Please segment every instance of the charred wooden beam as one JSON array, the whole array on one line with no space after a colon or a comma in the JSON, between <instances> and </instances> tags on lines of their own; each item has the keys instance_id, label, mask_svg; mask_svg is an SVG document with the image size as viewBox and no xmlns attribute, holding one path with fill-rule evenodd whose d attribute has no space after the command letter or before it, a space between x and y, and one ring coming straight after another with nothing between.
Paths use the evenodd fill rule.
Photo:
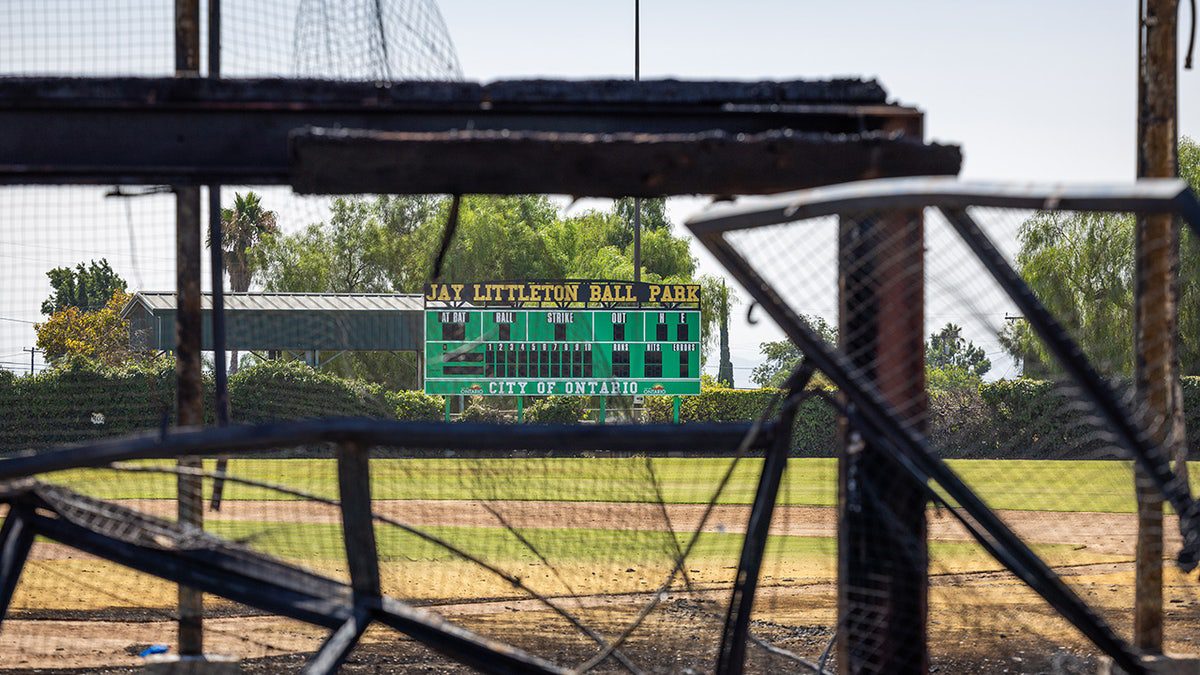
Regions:
<instances>
[{"instance_id":1,"label":"charred wooden beam","mask_svg":"<svg viewBox=\"0 0 1200 675\"><path fill-rule=\"evenodd\" d=\"M789 130L798 134L857 134L902 128L921 114L919 110L887 103L886 93L876 83L847 80L822 82L576 81L522 81L487 84L456 82L407 82L379 83L300 80L12 78L0 81L0 183L183 184L187 183L290 184L291 174L288 140L293 131L306 128L347 128L375 132L435 133L462 130L588 134L696 134L715 131L733 135ZM530 181L523 190L546 193L556 186ZM596 174L593 187L601 189L610 178ZM708 186L713 193L734 193L719 186Z\"/></svg>"},{"instance_id":2,"label":"charred wooden beam","mask_svg":"<svg viewBox=\"0 0 1200 675\"><path fill-rule=\"evenodd\" d=\"M316 128L297 131L291 138L292 185L301 193L348 194L366 192L518 194L536 192L603 197L703 194L729 195L768 194L883 176L949 175L957 173L962 158L957 147L930 145L898 133L817 134L775 130L749 134L712 131L693 133L618 133L606 134L522 131L388 132Z\"/></svg>"}]
</instances>

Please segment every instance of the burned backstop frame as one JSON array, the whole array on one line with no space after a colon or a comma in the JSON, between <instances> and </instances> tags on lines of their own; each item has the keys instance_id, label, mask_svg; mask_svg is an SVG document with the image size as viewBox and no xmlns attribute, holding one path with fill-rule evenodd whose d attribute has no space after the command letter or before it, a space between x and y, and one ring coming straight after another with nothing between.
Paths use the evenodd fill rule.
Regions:
<instances>
[{"instance_id":1,"label":"burned backstop frame","mask_svg":"<svg viewBox=\"0 0 1200 675\"><path fill-rule=\"evenodd\" d=\"M173 79L84 79L32 78L0 80L0 137L9 151L0 163L0 184L172 184L182 196L179 225L182 306L199 305L197 184L290 184L301 192L569 193L579 196L657 196L686 193L761 194L879 175L955 174L959 164L958 148L924 143L919 111L890 103L875 82L629 82L367 83L304 81L240 81L185 77ZM716 668L721 672L741 672L765 535L786 453L790 416L812 371L806 368L795 378L777 420L716 427L556 427L522 430L505 427L386 425L351 420L183 430L53 451L0 462L10 514L4 527L0 607L10 602L34 532L175 582L334 629L307 669L309 673L335 670L372 620L391 625L460 661L491 672L557 671L554 665L474 636L380 597L371 536L366 454L371 444L403 442L406 447L448 447L494 451L543 447L561 452L673 451L687 454L767 452L768 462L759 485ZM209 540L208 554L180 556L154 549L143 535L153 532L185 549L198 535L193 493L176 526L21 480L53 469L102 465L138 458L236 454L250 449L309 442L336 442L346 550L353 572L348 589ZM199 616L192 605L181 613L181 647L198 650ZM193 407L197 368L180 369L180 411ZM191 460L175 470L184 491L203 471ZM196 346L200 325L180 322L179 344ZM623 655L603 642L594 663ZM104 535L118 520L131 526L119 536ZM259 573L230 576L236 561ZM55 143L30 142L32 128ZM219 337L222 310L214 309L214 334ZM220 279L220 256L214 256L214 279ZM91 529L71 520L83 513Z\"/></svg>"}]
</instances>

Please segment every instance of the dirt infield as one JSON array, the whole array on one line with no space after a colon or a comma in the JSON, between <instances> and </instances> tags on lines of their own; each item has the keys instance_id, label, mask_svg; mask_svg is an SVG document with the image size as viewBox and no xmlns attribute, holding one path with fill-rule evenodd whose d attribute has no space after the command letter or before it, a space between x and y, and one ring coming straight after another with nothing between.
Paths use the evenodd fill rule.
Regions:
<instances>
[{"instance_id":1,"label":"dirt infield","mask_svg":"<svg viewBox=\"0 0 1200 675\"><path fill-rule=\"evenodd\" d=\"M165 582L136 576L63 546L40 542L35 547L28 580L0 637L0 654L19 654L17 663L3 663L0 668L73 670L77 672L131 672L140 662L135 648L153 643L173 644L175 625L168 616L175 589ZM1091 663L1087 644L1048 609L1036 595L982 554L931 566L931 638L936 660L955 672L1031 672L1021 665L1046 670L1051 657ZM426 606L458 624L570 664L587 657L593 648L536 600L516 598L502 580L484 579L466 562L409 560L386 563L382 570L388 593ZM549 528L687 533L697 528L704 505L590 502L377 500L372 505L377 512L418 527ZM1118 628L1124 627L1132 597L1132 551L1136 522L1134 514L1004 511L999 514L1030 544L1061 544L1058 571ZM734 570L724 558L700 560L689 567L696 590L671 594L634 644L640 662L677 670L680 664L710 664L718 619ZM826 642L837 611L832 551L820 560L798 559L763 568L759 631L776 643L811 656ZM209 620L211 649L249 657L247 672L295 671L324 635L322 630L276 617L263 616L213 598L208 605L217 617ZM564 600L592 626L616 633L650 597L664 570L606 561L569 561L558 566L579 596ZM372 631L345 672L456 672L455 665L391 631ZM207 520L336 525L340 518L336 507L304 501L228 501L219 512L206 512ZM1168 570L1168 599L1178 648L1194 648L1185 637L1200 631L1200 600L1194 581ZM777 508L771 532L795 537L835 537L834 508L785 506ZM138 590L137 595L114 605L59 603L65 578ZM743 533L749 507L717 506L703 529L710 533ZM949 512L929 510L930 539L935 542L964 542L970 537ZM176 504L171 500L127 500L122 505L173 519ZM558 590L544 566L521 563L522 574ZM1179 545L1175 518L1167 518L1168 551ZM678 621L694 627L695 641L681 642ZM341 576L343 562L325 561L320 571ZM767 664L749 670L771 672Z\"/></svg>"},{"instance_id":2,"label":"dirt infield","mask_svg":"<svg viewBox=\"0 0 1200 675\"><path fill-rule=\"evenodd\" d=\"M492 502L444 500L375 500L372 507L377 513L414 526L504 527L499 517L515 528L574 528L690 532L697 528L705 509L704 505L639 503L514 501ZM1135 513L1059 512L1005 510L997 513L1028 543L1083 545L1093 552L1117 555L1132 555L1136 526ZM206 511L204 518L217 521L232 520L286 523L338 523L340 516L336 507L307 501L226 501L220 512ZM774 535L829 537L836 536L836 511L832 507L777 506L771 529ZM715 506L703 531L718 533L744 533L749 506ZM931 540L966 541L971 537L946 510L931 510L928 519ZM171 500L125 500L116 503L152 514L173 519L177 505ZM1164 528L1168 550L1180 545L1177 517L1166 516Z\"/></svg>"}]
</instances>

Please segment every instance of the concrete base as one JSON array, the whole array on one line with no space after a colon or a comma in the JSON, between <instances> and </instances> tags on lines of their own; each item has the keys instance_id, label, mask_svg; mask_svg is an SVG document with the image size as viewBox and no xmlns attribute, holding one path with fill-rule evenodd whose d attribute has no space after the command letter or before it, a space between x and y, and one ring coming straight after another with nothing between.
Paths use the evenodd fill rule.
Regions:
<instances>
[{"instance_id":1,"label":"concrete base","mask_svg":"<svg viewBox=\"0 0 1200 675\"><path fill-rule=\"evenodd\" d=\"M241 675L240 660L231 656L218 655L184 656L162 654L148 657L145 664L140 672L146 675Z\"/></svg>"},{"instance_id":2,"label":"concrete base","mask_svg":"<svg viewBox=\"0 0 1200 675\"><path fill-rule=\"evenodd\" d=\"M1200 657L1193 655L1181 655L1169 654L1156 656L1143 656L1142 660L1147 672L1153 675L1200 675ZM1111 659L1103 656L1097 675L1126 675L1125 671L1112 663Z\"/></svg>"}]
</instances>

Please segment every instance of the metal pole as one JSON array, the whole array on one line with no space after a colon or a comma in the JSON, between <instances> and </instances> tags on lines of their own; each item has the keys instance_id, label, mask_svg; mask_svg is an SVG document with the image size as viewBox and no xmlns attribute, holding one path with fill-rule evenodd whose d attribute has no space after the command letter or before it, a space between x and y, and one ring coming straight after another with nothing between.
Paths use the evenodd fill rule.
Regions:
<instances>
[{"instance_id":1,"label":"metal pole","mask_svg":"<svg viewBox=\"0 0 1200 675\"><path fill-rule=\"evenodd\" d=\"M211 310L214 360L214 407L217 424L225 427L229 421L228 376L226 357L226 338L224 309L223 236L221 214L221 185L211 183L208 188L210 263L212 298ZM220 73L220 0L208 0L208 78L217 79ZM219 478L213 480L213 489L210 507L215 511L219 510L222 502L224 481ZM225 457L218 457L216 469L220 475L226 472L229 460Z\"/></svg>"},{"instance_id":2,"label":"metal pole","mask_svg":"<svg viewBox=\"0 0 1200 675\"><path fill-rule=\"evenodd\" d=\"M790 400L784 404L778 419L777 435L765 455L763 466L746 529L732 596L728 606L717 663L716 674L721 675L741 675L744 671L747 642L755 597L772 516L787 460L797 402ZM812 374L811 367L806 378Z\"/></svg>"},{"instance_id":3,"label":"metal pole","mask_svg":"<svg viewBox=\"0 0 1200 675\"><path fill-rule=\"evenodd\" d=\"M519 395L516 399L517 422L522 424L524 415L523 408L523 397Z\"/></svg>"},{"instance_id":4,"label":"metal pole","mask_svg":"<svg viewBox=\"0 0 1200 675\"><path fill-rule=\"evenodd\" d=\"M221 213L221 185L211 183L208 187L209 195L209 220L212 303L212 322L214 358L215 410L218 426L228 425L228 401L225 318L224 311L223 235ZM208 77L213 80L220 77L220 0L208 0Z\"/></svg>"},{"instance_id":5,"label":"metal pole","mask_svg":"<svg viewBox=\"0 0 1200 675\"><path fill-rule=\"evenodd\" d=\"M641 197L635 197L634 205L635 209L634 218L634 252L633 256L634 274L634 281L639 282L641 278ZM640 81L640 0L635 0L635 81Z\"/></svg>"},{"instance_id":6,"label":"metal pole","mask_svg":"<svg viewBox=\"0 0 1200 675\"><path fill-rule=\"evenodd\" d=\"M679 396L674 396L672 398L672 402L673 424L680 424L681 400Z\"/></svg>"},{"instance_id":7,"label":"metal pole","mask_svg":"<svg viewBox=\"0 0 1200 675\"><path fill-rule=\"evenodd\" d=\"M416 370L416 384L415 388L418 390L424 390L424 348L423 346L415 352Z\"/></svg>"},{"instance_id":8,"label":"metal pole","mask_svg":"<svg viewBox=\"0 0 1200 675\"><path fill-rule=\"evenodd\" d=\"M1153 214L1138 217L1135 245L1135 386L1151 439L1177 457L1183 450L1182 403L1178 396L1177 320L1179 222L1171 214ZM1177 24L1178 0L1147 0L1139 3L1139 49L1137 177L1177 177ZM1163 544L1163 497L1144 472L1138 471L1135 478L1138 507L1138 530L1136 546L1134 645L1148 653L1161 653L1163 634L1162 588Z\"/></svg>"},{"instance_id":9,"label":"metal pole","mask_svg":"<svg viewBox=\"0 0 1200 675\"><path fill-rule=\"evenodd\" d=\"M203 397L201 371L201 279L200 191L198 186L176 186L176 342L177 422L179 426L195 426L203 423ZM175 60L177 77L195 77L199 75L199 0L176 0ZM200 591L181 585L179 589L179 616L178 647L180 655L191 656L203 654L203 600ZM203 527L202 480L196 476L180 475L177 480L178 492L178 520L181 525ZM178 459L179 467L200 468L199 458Z\"/></svg>"}]
</instances>

